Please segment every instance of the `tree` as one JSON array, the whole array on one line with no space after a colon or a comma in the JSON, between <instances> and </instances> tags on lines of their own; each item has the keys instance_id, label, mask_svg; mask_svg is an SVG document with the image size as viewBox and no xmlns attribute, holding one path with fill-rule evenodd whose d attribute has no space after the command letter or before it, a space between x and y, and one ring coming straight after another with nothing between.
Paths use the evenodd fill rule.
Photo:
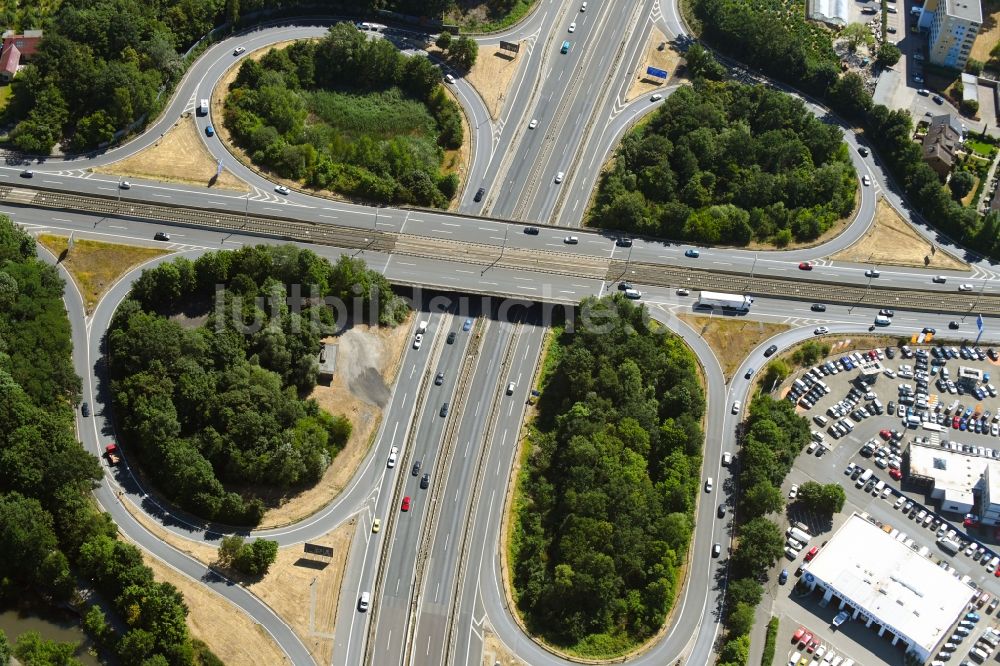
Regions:
<instances>
[{"instance_id":1,"label":"tree","mask_svg":"<svg viewBox=\"0 0 1000 666\"><path fill-rule=\"evenodd\" d=\"M811 481L801 484L798 494L799 501L809 510L822 515L830 516L842 510L846 497L843 488L838 484L828 484L824 485Z\"/></svg>"},{"instance_id":2,"label":"tree","mask_svg":"<svg viewBox=\"0 0 1000 666\"><path fill-rule=\"evenodd\" d=\"M242 550L244 546L245 539L239 535L232 535L223 538L218 551L218 559L220 564L225 567L231 566Z\"/></svg>"},{"instance_id":3,"label":"tree","mask_svg":"<svg viewBox=\"0 0 1000 666\"><path fill-rule=\"evenodd\" d=\"M734 570L738 576L758 576L772 566L782 555L784 551L784 536L776 525L763 517L757 517L744 524L740 531L738 546L732 558Z\"/></svg>"},{"instance_id":4,"label":"tree","mask_svg":"<svg viewBox=\"0 0 1000 666\"><path fill-rule=\"evenodd\" d=\"M963 99L960 105L960 112L964 115L975 118L977 115L979 108L979 104L978 100L972 99Z\"/></svg>"},{"instance_id":5,"label":"tree","mask_svg":"<svg viewBox=\"0 0 1000 666\"><path fill-rule=\"evenodd\" d=\"M784 500L780 488L775 487L768 480L762 480L745 490L741 499L741 506L749 517L761 516L780 511L784 505Z\"/></svg>"},{"instance_id":6,"label":"tree","mask_svg":"<svg viewBox=\"0 0 1000 666\"><path fill-rule=\"evenodd\" d=\"M264 576L276 559L278 550L278 542L264 539L257 539L243 547L233 564L236 568L251 576L257 577Z\"/></svg>"},{"instance_id":7,"label":"tree","mask_svg":"<svg viewBox=\"0 0 1000 666\"><path fill-rule=\"evenodd\" d=\"M850 23L841 30L841 37L847 41L850 52L856 51L859 46L863 44L869 46L874 45L874 37L866 24L858 23Z\"/></svg>"},{"instance_id":8,"label":"tree","mask_svg":"<svg viewBox=\"0 0 1000 666\"><path fill-rule=\"evenodd\" d=\"M970 192L975 184L975 177L971 172L964 170L959 170L952 174L949 183L949 187L955 200L960 201Z\"/></svg>"},{"instance_id":9,"label":"tree","mask_svg":"<svg viewBox=\"0 0 1000 666\"><path fill-rule=\"evenodd\" d=\"M0 664L4 665L8 664L12 653L11 647L5 632L0 628Z\"/></svg>"},{"instance_id":10,"label":"tree","mask_svg":"<svg viewBox=\"0 0 1000 666\"><path fill-rule=\"evenodd\" d=\"M737 636L748 635L754 623L755 607L742 602L737 602L727 616L726 624L731 634Z\"/></svg>"},{"instance_id":11,"label":"tree","mask_svg":"<svg viewBox=\"0 0 1000 666\"><path fill-rule=\"evenodd\" d=\"M876 58L877 64L883 67L892 67L901 59L901 51L896 45L889 42L884 42L879 48Z\"/></svg>"},{"instance_id":12,"label":"tree","mask_svg":"<svg viewBox=\"0 0 1000 666\"><path fill-rule=\"evenodd\" d=\"M761 384L765 390L770 390L785 380L791 371L786 361L782 359L777 359L768 363L765 372L761 380Z\"/></svg>"},{"instance_id":13,"label":"tree","mask_svg":"<svg viewBox=\"0 0 1000 666\"><path fill-rule=\"evenodd\" d=\"M438 36L435 42L435 45L442 50L447 51L452 43L452 38L453 36L451 32L444 30Z\"/></svg>"},{"instance_id":14,"label":"tree","mask_svg":"<svg viewBox=\"0 0 1000 666\"><path fill-rule=\"evenodd\" d=\"M726 79L726 69L716 59L712 53L708 51L699 43L695 42L688 49L684 56L687 68L693 78L704 78L719 81Z\"/></svg>"},{"instance_id":15,"label":"tree","mask_svg":"<svg viewBox=\"0 0 1000 666\"><path fill-rule=\"evenodd\" d=\"M966 61L965 71L974 74L978 76L981 75L984 68L984 63L976 59L972 58L968 58L967 63Z\"/></svg>"},{"instance_id":16,"label":"tree","mask_svg":"<svg viewBox=\"0 0 1000 666\"><path fill-rule=\"evenodd\" d=\"M452 65L461 70L469 71L476 62L478 55L478 43L470 37L466 36L462 36L453 40L448 49L448 58Z\"/></svg>"}]
</instances>

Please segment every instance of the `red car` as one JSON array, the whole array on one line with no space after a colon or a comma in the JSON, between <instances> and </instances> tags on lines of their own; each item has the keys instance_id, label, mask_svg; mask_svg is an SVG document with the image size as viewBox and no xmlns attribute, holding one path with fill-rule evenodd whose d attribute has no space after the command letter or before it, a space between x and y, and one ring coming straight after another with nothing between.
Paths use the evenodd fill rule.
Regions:
<instances>
[{"instance_id":1,"label":"red car","mask_svg":"<svg viewBox=\"0 0 1000 666\"><path fill-rule=\"evenodd\" d=\"M804 561L807 562L811 561L814 558L818 551L818 547L814 546L808 552L805 556Z\"/></svg>"},{"instance_id":2,"label":"red car","mask_svg":"<svg viewBox=\"0 0 1000 666\"><path fill-rule=\"evenodd\" d=\"M954 429L958 429L960 424L960 417L956 415L956 416L953 417L952 426Z\"/></svg>"},{"instance_id":3,"label":"red car","mask_svg":"<svg viewBox=\"0 0 1000 666\"><path fill-rule=\"evenodd\" d=\"M900 480L902 476L902 472L898 469L892 468L889 471L889 475L895 480Z\"/></svg>"},{"instance_id":4,"label":"red car","mask_svg":"<svg viewBox=\"0 0 1000 666\"><path fill-rule=\"evenodd\" d=\"M813 635L807 631L802 637L800 643L803 645L809 645L813 640Z\"/></svg>"},{"instance_id":5,"label":"red car","mask_svg":"<svg viewBox=\"0 0 1000 666\"><path fill-rule=\"evenodd\" d=\"M810 271L813 269L813 265L811 263L807 262L801 262L798 266L800 270Z\"/></svg>"},{"instance_id":6,"label":"red car","mask_svg":"<svg viewBox=\"0 0 1000 666\"><path fill-rule=\"evenodd\" d=\"M405 496L402 501L401 507L401 511L405 512L409 511L411 502L410 496Z\"/></svg>"},{"instance_id":7,"label":"red car","mask_svg":"<svg viewBox=\"0 0 1000 666\"><path fill-rule=\"evenodd\" d=\"M817 639L812 639L808 644L806 648L807 652L812 653L818 647L820 643Z\"/></svg>"},{"instance_id":8,"label":"red car","mask_svg":"<svg viewBox=\"0 0 1000 666\"><path fill-rule=\"evenodd\" d=\"M796 644L800 642L805 632L804 627L800 626L793 635L791 642Z\"/></svg>"},{"instance_id":9,"label":"red car","mask_svg":"<svg viewBox=\"0 0 1000 666\"><path fill-rule=\"evenodd\" d=\"M892 433L887 429L882 429L879 433L880 437L885 440L889 440L892 436Z\"/></svg>"}]
</instances>

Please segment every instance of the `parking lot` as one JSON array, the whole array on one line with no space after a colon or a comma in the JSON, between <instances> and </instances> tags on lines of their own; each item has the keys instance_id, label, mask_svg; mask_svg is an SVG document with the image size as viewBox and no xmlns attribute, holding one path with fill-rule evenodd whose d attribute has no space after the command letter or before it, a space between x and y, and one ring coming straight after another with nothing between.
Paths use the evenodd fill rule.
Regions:
<instances>
[{"instance_id":1,"label":"parking lot","mask_svg":"<svg viewBox=\"0 0 1000 666\"><path fill-rule=\"evenodd\" d=\"M788 519L804 523L815 536L809 545L777 565L791 572L787 585L780 585L776 571L768 592L775 597L773 613L779 617L786 642L800 625L827 642L826 652L833 650L843 663L903 663L903 651L860 623L848 621L834 632L830 624L838 612L835 604L820 609L818 595L799 596L791 592L804 555L853 512L866 513L889 534L987 594L978 610L983 619L971 637L976 640L987 624L993 624L1000 585L1000 554L991 530L976 530L963 524L965 515L941 514L906 478L906 447L917 437L929 445L961 448L964 454L1000 459L1000 399L990 381L1000 365L982 349L982 360L975 350L949 345L882 349L831 355L825 375L816 365L786 380L782 394L798 403L800 412L812 421L814 444L801 454L785 483L784 492L808 480L843 485L847 499L843 512L831 520L807 514L790 499ZM779 649L776 663L787 663L797 650L808 665L815 654L791 645L783 657ZM960 642L945 658L961 663L975 641ZM981 381L956 381L960 366L980 371ZM937 538L948 538L950 533L960 551L951 556L937 545ZM868 363L868 385L857 382L863 363ZM987 534L988 540L978 540L966 533L970 529Z\"/></svg>"}]
</instances>

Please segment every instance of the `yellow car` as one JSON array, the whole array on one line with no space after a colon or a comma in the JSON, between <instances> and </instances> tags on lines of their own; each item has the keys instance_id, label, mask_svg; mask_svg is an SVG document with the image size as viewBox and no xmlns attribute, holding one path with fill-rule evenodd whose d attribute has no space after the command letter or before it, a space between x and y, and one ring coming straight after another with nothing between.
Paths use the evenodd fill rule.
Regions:
<instances>
[{"instance_id":1,"label":"yellow car","mask_svg":"<svg viewBox=\"0 0 1000 666\"><path fill-rule=\"evenodd\" d=\"M379 532L381 525L381 521L378 517L373 520L372 527L372 532L375 533Z\"/></svg>"}]
</instances>

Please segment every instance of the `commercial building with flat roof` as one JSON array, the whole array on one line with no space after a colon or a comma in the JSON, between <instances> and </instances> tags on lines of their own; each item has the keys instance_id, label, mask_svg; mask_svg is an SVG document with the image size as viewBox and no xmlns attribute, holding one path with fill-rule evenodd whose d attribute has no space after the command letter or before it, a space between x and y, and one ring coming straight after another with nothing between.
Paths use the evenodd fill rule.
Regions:
<instances>
[{"instance_id":1,"label":"commercial building with flat roof","mask_svg":"<svg viewBox=\"0 0 1000 666\"><path fill-rule=\"evenodd\" d=\"M975 502L974 491L979 490L984 483L983 478L992 461L980 456L953 450L936 445L927 446L913 442L908 448L908 473L911 481L928 485L930 498L940 501L942 511L964 514L971 511Z\"/></svg>"},{"instance_id":2,"label":"commercial building with flat roof","mask_svg":"<svg viewBox=\"0 0 1000 666\"><path fill-rule=\"evenodd\" d=\"M870 629L877 624L880 637L890 631L893 645L903 642L916 658L925 662L950 633L963 614L976 591L926 557L913 550L858 514L853 514L804 568L803 581L813 590L819 588L824 591L824 603L838 597L840 609L850 608L853 620L863 620Z\"/></svg>"}]
</instances>

